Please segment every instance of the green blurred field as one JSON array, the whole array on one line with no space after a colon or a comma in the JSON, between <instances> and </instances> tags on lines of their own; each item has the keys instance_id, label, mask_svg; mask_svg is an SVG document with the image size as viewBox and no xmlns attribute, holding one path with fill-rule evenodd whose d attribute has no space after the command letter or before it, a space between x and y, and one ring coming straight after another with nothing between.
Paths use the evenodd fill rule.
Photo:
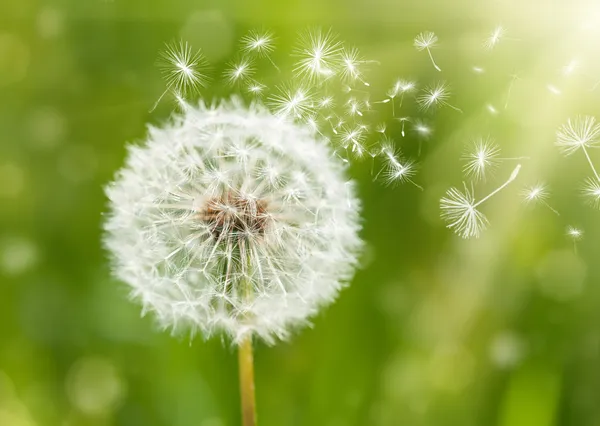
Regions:
<instances>
[{"instance_id":1,"label":"green blurred field","mask_svg":"<svg viewBox=\"0 0 600 426\"><path fill-rule=\"evenodd\" d=\"M256 355L258 412L260 426L302 425L347 426L501 426L600 425L600 262L600 212L584 204L579 187L589 174L584 156L562 157L554 145L556 128L574 114L600 114L600 90L591 90L600 79L600 6L592 1L466 1L306 0L302 2L263 1L3 0L0 4L0 426L231 426L239 424L236 354L226 341L179 338L156 330L151 318L140 318L139 307L128 301L126 286L111 279L101 240L102 213L107 205L102 189L122 163L126 143L143 138L146 124L164 121L174 105L166 100L153 114L148 112L165 87L154 61L166 41L181 37L205 51L217 74L235 52L237 40L250 28L266 26L279 35L275 59L288 66L296 32L312 25L331 26L343 39L380 63L369 72L373 93L384 93L397 76L413 77L423 84L442 78L452 84L453 99L466 113L443 109L429 119L434 125L434 136L423 144L418 182L427 189L422 193L410 184L391 189L372 182L368 163L352 167L364 204L364 237L368 243L363 268L337 302L314 319L315 326L274 347L258 346ZM490 135L500 143L505 154L527 155L519 182L490 202L485 209L492 225L480 240L463 241L453 235L439 218L439 199L450 185L461 185L462 150L471 137ZM544 179L553 190L549 203L562 214L558 217L542 206L525 207L518 198L521 186ZM411 47L414 36L425 29L437 32L441 43L434 53L444 72L438 76L425 55ZM481 49L482 41L498 23L507 28L507 38L490 54ZM493 189L515 164L507 161L477 192ZM582 227L586 236L576 246L564 235L567 224ZM416 156L417 139L411 134L401 142L410 155ZM582 68L566 77L561 67L578 58ZM519 75L511 90L509 107L504 108L513 72ZM414 102L406 107L408 115L418 115ZM485 74L472 73L472 66L485 67ZM203 93L218 98L218 86ZM493 104L500 113L491 115L486 105Z\"/></svg>"}]
</instances>

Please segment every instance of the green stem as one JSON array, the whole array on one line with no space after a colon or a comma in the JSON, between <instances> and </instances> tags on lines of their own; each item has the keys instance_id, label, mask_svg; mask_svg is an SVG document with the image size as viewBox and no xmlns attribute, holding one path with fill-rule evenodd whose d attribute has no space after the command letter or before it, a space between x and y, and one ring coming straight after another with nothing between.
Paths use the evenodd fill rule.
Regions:
<instances>
[{"instance_id":1,"label":"green stem","mask_svg":"<svg viewBox=\"0 0 600 426\"><path fill-rule=\"evenodd\" d=\"M240 389L241 400L242 422L242 426L256 426L256 420L255 388L254 379L254 369L253 356L252 337L249 335L242 340L239 346L238 353L239 367Z\"/></svg>"}]
</instances>

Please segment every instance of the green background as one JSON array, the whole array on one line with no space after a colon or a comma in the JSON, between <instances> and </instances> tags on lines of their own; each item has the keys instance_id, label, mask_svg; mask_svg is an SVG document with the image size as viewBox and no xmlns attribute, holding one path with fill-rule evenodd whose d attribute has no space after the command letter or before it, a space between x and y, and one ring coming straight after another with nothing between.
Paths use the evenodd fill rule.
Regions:
<instances>
[{"instance_id":1,"label":"green background","mask_svg":"<svg viewBox=\"0 0 600 426\"><path fill-rule=\"evenodd\" d=\"M600 78L600 7L594 1L432 1L350 0L286 2L279 0L248 1L4 0L0 4L0 426L109 426L226 426L239 424L236 353L228 342L194 340L158 331L150 318L140 318L140 308L127 300L126 286L112 279L101 244L102 213L107 208L102 188L122 164L126 142L142 139L147 123L161 123L174 106L167 101L148 112L165 87L154 61L165 42L181 37L205 52L216 74L235 53L237 40L249 29L266 26L279 36L274 60L289 68L295 35L308 26L332 27L345 41L360 48L364 56L380 61L367 72L374 100L382 96L397 77L413 77L422 85L443 78L453 86L451 102L464 110L464 115L447 108L432 115L418 112L412 100L402 108L410 116L426 115L435 132L423 146L417 182L425 187L424 193L409 184L390 189L372 181L367 163L351 167L364 203L364 238L368 244L361 270L336 303L321 312L311 327L275 347L256 345L256 378L259 425L436 425L496 425L507 426L600 425L600 247L600 212L584 204L579 187L590 172L581 152L563 159L554 145L556 128L572 115L600 113L599 90L591 90ZM478 240L464 241L451 234L439 217L438 201L448 187L462 182L460 157L468 140L478 135L495 137L506 157L527 156L519 180L484 206L492 227ZM553 191L548 202L562 214L557 216L543 206L525 207L518 194L521 186L544 179ZM441 43L433 52L443 71L439 76L424 53L412 48L413 36L424 30L436 31ZM514 162L506 161L492 178L477 186L477 195L489 193L511 172ZM506 27L507 35L492 52L483 51L482 42L498 23ZM418 157L414 132L401 139L397 124L388 130L409 155ZM586 236L575 245L564 235L567 224L582 227ZM582 67L567 77L562 67L576 57ZM219 86L204 90L205 97L219 96ZM274 69L264 69L265 80L277 80ZM472 66L485 67L485 74L472 73ZM519 75L507 97L513 72ZM499 112L491 115L486 105L491 103Z\"/></svg>"}]
</instances>

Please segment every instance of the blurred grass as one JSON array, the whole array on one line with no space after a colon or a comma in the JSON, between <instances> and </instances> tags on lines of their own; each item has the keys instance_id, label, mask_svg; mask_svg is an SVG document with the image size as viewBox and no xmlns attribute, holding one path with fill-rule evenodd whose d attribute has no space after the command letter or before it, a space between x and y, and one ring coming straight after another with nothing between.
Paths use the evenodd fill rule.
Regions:
<instances>
[{"instance_id":1,"label":"blurred grass","mask_svg":"<svg viewBox=\"0 0 600 426\"><path fill-rule=\"evenodd\" d=\"M106 208L102 187L122 164L125 142L143 139L146 123L164 121L173 105L165 101L153 115L147 112L165 87L153 63L164 42L182 36L205 51L215 65L215 75L234 51L236 40L249 28L266 25L279 36L278 62L286 63L296 33L310 25L331 26L366 56L382 62L369 74L373 93L383 93L397 76L415 77L423 84L440 78L423 55L412 48L412 37L421 30L434 30L442 43L434 53L464 115L445 109L434 117L434 136L424 144L419 180L427 189L422 193L409 185L389 189L371 182L368 164L352 167L364 203L365 237L369 245L364 267L338 302L315 318L314 327L273 348L259 346L256 357L259 419L261 425L542 425L598 425L600 380L596 370L600 360L599 213L583 204L577 188L588 173L583 157L561 158L553 145L555 127L577 113L599 114L598 92L590 91L599 70L597 35L599 7L588 1L524 2L362 1L247 2L237 1L10 1L0 4L0 344L0 426L128 425L219 426L239 424L235 351L217 339L206 342L156 332L150 318L139 319L139 308L128 301L125 286L112 280L100 245L102 212ZM528 210L518 203L517 187L501 195L486 207L493 227L478 241L458 241L438 218L438 200L446 189L461 182L460 156L468 139L479 135L496 137L506 154L530 155L518 185L546 179L553 189L552 205L562 213L559 219L541 206ZM507 27L510 37L490 55L481 51L481 41L498 23ZM586 232L575 253L563 230L567 224L581 225ZM575 56L582 60L582 72L566 80L559 69ZM503 109L511 73L520 75L513 88L508 109ZM409 154L417 155L413 134L404 143ZM564 92L556 97L546 89L547 84L559 85ZM469 70L474 65L484 66L487 72L478 77ZM484 108L492 102L502 113L493 116ZM509 164L498 172L499 178L510 172ZM418 114L414 106L407 106L409 115Z\"/></svg>"}]
</instances>

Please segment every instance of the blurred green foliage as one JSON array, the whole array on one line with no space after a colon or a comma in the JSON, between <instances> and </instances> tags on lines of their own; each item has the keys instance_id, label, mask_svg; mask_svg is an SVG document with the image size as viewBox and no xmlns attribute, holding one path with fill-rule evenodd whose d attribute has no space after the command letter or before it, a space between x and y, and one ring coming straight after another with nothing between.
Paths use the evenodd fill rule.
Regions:
<instances>
[{"instance_id":1,"label":"blurred green foliage","mask_svg":"<svg viewBox=\"0 0 600 426\"><path fill-rule=\"evenodd\" d=\"M443 109L429 121L434 122L434 137L424 143L419 177L424 193L409 185L389 189L372 182L368 163L352 167L364 204L364 236L369 246L362 269L340 299L314 319L314 327L275 347L258 346L255 362L260 425L461 425L539 426L600 424L600 373L599 212L585 205L578 191L588 172L584 157L561 158L553 144L555 129L571 115L600 113L594 77L600 75L598 36L600 6L590 1L425 1L347 0L288 2L276 1L4 0L0 5L0 371L0 426L227 426L239 424L236 356L228 342L172 337L156 330L150 318L139 318L139 307L127 300L126 286L111 279L101 241L101 221L106 202L101 188L122 164L126 142L143 139L146 124L164 121L173 107L167 100L153 113L147 112L165 87L154 62L165 41L182 37L205 52L216 74L235 52L236 40L252 27L271 27L279 37L275 58L288 66L295 33L310 25L332 26L344 40L359 47L365 56L380 61L369 73L373 93L384 93L398 75L425 83L442 78L453 84L453 99L466 113ZM552 187L551 205L562 213L559 218L542 206L525 208L519 200L517 184L486 207L492 226L479 241L458 240L439 219L438 200L447 188L461 183L461 153L471 136L496 137L505 153L529 156L518 185L545 179ZM434 30L441 39L435 56L444 71L439 76L424 53L413 50L412 38L422 30ZM482 40L500 23L508 29L507 38L492 53L482 50ZM575 246L563 235L567 224L583 227L586 237ZM408 154L417 156L416 136L411 134L401 142ZM560 68L575 58L582 68L566 77ZM422 115L413 103L405 107L407 116ZM203 93L206 97L220 96L217 85ZM509 165L498 170L498 179L511 172ZM483 66L485 74L472 73L472 66ZM495 186L493 177L477 193ZM507 97L513 72L519 75ZM400 140L399 129L392 127L391 136ZM494 105L499 114L490 114L487 104Z\"/></svg>"}]
</instances>

